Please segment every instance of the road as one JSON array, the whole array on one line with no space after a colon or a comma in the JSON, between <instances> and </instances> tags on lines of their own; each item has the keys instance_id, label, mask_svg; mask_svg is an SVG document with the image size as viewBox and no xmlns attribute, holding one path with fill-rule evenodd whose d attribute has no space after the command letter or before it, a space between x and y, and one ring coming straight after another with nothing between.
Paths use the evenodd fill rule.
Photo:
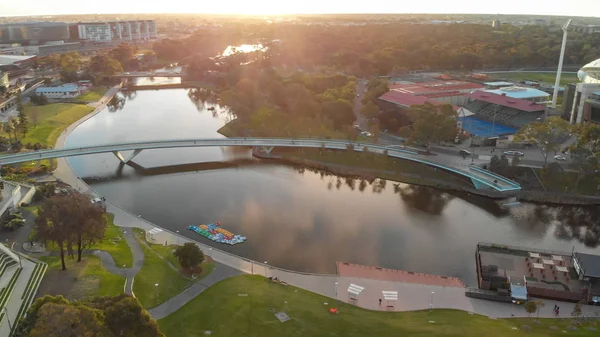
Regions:
<instances>
[{"instance_id":1,"label":"road","mask_svg":"<svg viewBox=\"0 0 600 337\"><path fill-rule=\"evenodd\" d=\"M359 124L359 125L362 130L367 130L366 120L360 113L362 106L362 100L364 97L367 81L366 79L359 79L357 85L357 96L355 97L353 109L356 119L355 124Z\"/></svg>"}]
</instances>

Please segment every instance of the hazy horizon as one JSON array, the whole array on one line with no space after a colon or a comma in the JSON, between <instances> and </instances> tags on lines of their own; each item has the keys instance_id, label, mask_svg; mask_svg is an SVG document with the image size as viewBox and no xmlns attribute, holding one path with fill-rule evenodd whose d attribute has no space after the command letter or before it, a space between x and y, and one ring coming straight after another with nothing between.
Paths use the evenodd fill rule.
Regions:
<instances>
[{"instance_id":1,"label":"hazy horizon","mask_svg":"<svg viewBox=\"0 0 600 337\"><path fill-rule=\"evenodd\" d=\"M589 14L600 15L600 0L577 0L569 1L547 0L532 0L528 1L516 0L507 0L492 3L488 1L474 3L470 0L440 1L431 1L412 3L391 2L383 0L362 1L350 0L344 2L338 1L306 0L302 2L286 2L271 0L256 0L252 1L232 0L227 2L195 3L184 0L172 0L167 3L150 3L138 0L128 1L107 0L91 3L78 0L59 0L53 1L31 0L23 3L13 2L0 4L0 15L7 16L72 15L106 14L193 14L262 15L325 14L431 14L538 15L595 17Z\"/></svg>"}]
</instances>

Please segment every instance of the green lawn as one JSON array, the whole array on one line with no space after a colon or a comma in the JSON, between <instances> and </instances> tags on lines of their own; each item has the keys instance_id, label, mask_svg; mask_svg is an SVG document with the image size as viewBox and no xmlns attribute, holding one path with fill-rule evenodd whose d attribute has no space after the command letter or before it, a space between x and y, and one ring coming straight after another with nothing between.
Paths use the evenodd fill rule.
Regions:
<instances>
[{"instance_id":1,"label":"green lawn","mask_svg":"<svg viewBox=\"0 0 600 337\"><path fill-rule=\"evenodd\" d=\"M567 171L553 175L544 173L544 169L534 169L537 175L545 187L547 191L561 193L581 194L598 196L598 187L600 184L600 177L592 175L582 176L577 185L577 172Z\"/></svg>"},{"instance_id":2,"label":"green lawn","mask_svg":"<svg viewBox=\"0 0 600 337\"><path fill-rule=\"evenodd\" d=\"M562 329L571 324L571 320L540 320L540 324L535 324L533 319L493 319L456 310L442 310L393 313L369 311L347 304L331 304L332 299L294 287L270 283L260 276L237 276L220 282L206 290L173 314L159 321L160 328L169 337L200 336L203 331L210 330L214 336L243 336L280 337L309 336L313 337L390 336L442 336L471 337L492 336L496 337L511 336L564 336ZM580 327L578 332L569 331L568 335L585 336L597 336L597 332ZM292 320L281 324L273 313L284 310ZM327 311L332 306L338 307L341 313L334 315ZM532 328L527 331L512 330L513 327L521 328L524 324ZM550 329L551 325L558 326L557 330Z\"/></svg>"},{"instance_id":3,"label":"green lawn","mask_svg":"<svg viewBox=\"0 0 600 337\"><path fill-rule=\"evenodd\" d=\"M357 169L376 170L395 172L396 173L379 173L375 175L380 178L402 181L408 183L414 183L419 184L424 183L424 180L430 179L434 181L442 181L456 185L463 186L470 186L467 182L458 177L437 169L428 165L400 159L388 157L379 154L330 150L321 151L320 149L302 149L286 151L281 153L284 157L309 160L328 163L335 165L341 165Z\"/></svg>"},{"instance_id":4,"label":"green lawn","mask_svg":"<svg viewBox=\"0 0 600 337\"><path fill-rule=\"evenodd\" d=\"M173 269L157 255L157 253L180 269L179 263L172 253L176 246L172 245L168 246L152 244L149 244L150 248L143 244L141 246L144 252L144 264L140 272L136 275L133 288L133 292L140 302L146 308L152 308L179 294L193 283L197 282L214 270L214 262L209 259L201 264L203 271L193 281L185 278L183 274ZM142 231L136 229L136 233L140 241L144 240ZM158 298L157 295L157 290L156 283L158 283Z\"/></svg>"},{"instance_id":5,"label":"green lawn","mask_svg":"<svg viewBox=\"0 0 600 337\"><path fill-rule=\"evenodd\" d=\"M24 105L29 124L29 130L24 138L20 139L23 144L40 142L39 143L53 148L56 142L62 132L71 124L93 111L93 108L82 104L58 103L38 106L29 104Z\"/></svg>"},{"instance_id":6,"label":"green lawn","mask_svg":"<svg viewBox=\"0 0 600 337\"><path fill-rule=\"evenodd\" d=\"M92 248L102 250L108 252L112 256L115 261L116 266L121 267L124 265L128 268L132 266L133 260L132 252L123 236L121 228L114 224L114 214L110 213L107 213L108 226L103 241Z\"/></svg>"},{"instance_id":7,"label":"green lawn","mask_svg":"<svg viewBox=\"0 0 600 337\"><path fill-rule=\"evenodd\" d=\"M41 289L42 294L51 289L55 292L59 292L70 298L80 298L90 296L113 296L122 294L125 280L123 276L111 274L103 267L99 258L92 255L84 255L81 264L70 258L66 258L67 271L61 271L61 262L59 256L47 256L39 258L48 264L49 269L44 279Z\"/></svg>"},{"instance_id":8,"label":"green lawn","mask_svg":"<svg viewBox=\"0 0 600 337\"><path fill-rule=\"evenodd\" d=\"M144 252L144 263L142 268L135 278L133 289L134 293L144 308L152 308L162 303L183 291L191 282L180 276L179 272L172 269L151 250L144 245L141 246ZM154 286L158 282L158 287Z\"/></svg>"},{"instance_id":9,"label":"green lawn","mask_svg":"<svg viewBox=\"0 0 600 337\"><path fill-rule=\"evenodd\" d=\"M528 80L541 82L554 85L556 78L556 73L534 72L507 72L505 73L496 73L488 74L491 78L499 80L504 79L518 81ZM566 73L561 73L561 80L560 84L564 86L565 85L571 83L575 83L579 82L576 74Z\"/></svg>"},{"instance_id":10,"label":"green lawn","mask_svg":"<svg viewBox=\"0 0 600 337\"><path fill-rule=\"evenodd\" d=\"M179 246L177 245L171 245L167 246L149 243L149 245L153 251L159 254L177 268L182 269L182 268L177 258L173 254L174 250ZM205 261L201 262L202 273L195 275L195 280L196 282L212 272L214 268L214 261L207 255L205 255Z\"/></svg>"},{"instance_id":11,"label":"green lawn","mask_svg":"<svg viewBox=\"0 0 600 337\"><path fill-rule=\"evenodd\" d=\"M83 94L79 96L75 99L76 101L85 102L95 102L101 99L104 95L109 89L110 88L103 86L99 86L101 87L94 87L90 90Z\"/></svg>"}]
</instances>

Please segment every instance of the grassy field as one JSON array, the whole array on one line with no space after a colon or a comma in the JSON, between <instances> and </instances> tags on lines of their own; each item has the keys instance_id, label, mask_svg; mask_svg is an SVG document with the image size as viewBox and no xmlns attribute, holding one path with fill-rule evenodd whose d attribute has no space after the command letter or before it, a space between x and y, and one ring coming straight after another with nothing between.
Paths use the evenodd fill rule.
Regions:
<instances>
[{"instance_id":1,"label":"grassy field","mask_svg":"<svg viewBox=\"0 0 600 337\"><path fill-rule=\"evenodd\" d=\"M82 262L79 263L70 258L66 258L67 271L61 271L61 262L59 256L49 256L39 258L48 264L49 268L43 281L40 287L40 294L62 294L66 297L72 299L84 298L90 296L114 296L122 293L125 280L122 276L112 274L106 271L98 257L91 255L87 255L82 258Z\"/></svg>"},{"instance_id":2,"label":"grassy field","mask_svg":"<svg viewBox=\"0 0 600 337\"><path fill-rule=\"evenodd\" d=\"M82 104L57 103L38 106L30 104L24 105L26 114L29 122L29 130L24 138L20 139L23 144L40 142L39 143L53 148L56 142L62 132L71 124L93 111L93 108Z\"/></svg>"},{"instance_id":3,"label":"grassy field","mask_svg":"<svg viewBox=\"0 0 600 337\"><path fill-rule=\"evenodd\" d=\"M175 266L180 268L179 262L175 258L172 253L176 246L175 245L167 246L153 244L149 244L150 248L143 244L141 244L144 254L144 264L141 270L136 276L133 287L133 291L143 307L148 308L154 307L177 295L194 283L200 280L214 269L214 263L212 260L206 261L201 265L204 271L193 280L185 278L183 274L173 269L162 259L158 255L162 256L166 260L170 262ZM140 241L144 240L142 231L136 230ZM158 287L154 286L158 282Z\"/></svg>"},{"instance_id":4,"label":"grassy field","mask_svg":"<svg viewBox=\"0 0 600 337\"><path fill-rule=\"evenodd\" d=\"M133 260L132 252L124 238L122 236L122 230L114 224L114 214L110 213L107 213L108 225L103 241L92 248L108 252L114 259L116 266L120 267L124 265L128 268L132 266Z\"/></svg>"},{"instance_id":5,"label":"grassy field","mask_svg":"<svg viewBox=\"0 0 600 337\"><path fill-rule=\"evenodd\" d=\"M561 193L566 193L590 195L598 195L598 187L600 184L600 177L592 175L582 176L578 184L577 184L577 172L567 171L553 175L545 173L543 169L534 169L537 175L543 184L547 191Z\"/></svg>"},{"instance_id":6,"label":"grassy field","mask_svg":"<svg viewBox=\"0 0 600 337\"><path fill-rule=\"evenodd\" d=\"M571 320L542 319L537 325L533 319L493 319L456 310L442 310L395 313L368 311L351 305L340 303L323 305L331 299L298 288L271 283L259 276L239 276L222 281L208 289L171 315L159 321L160 328L169 337L197 336L208 329L216 336L285 336L289 337L298 336L324 337L339 336L347 337L354 336L450 336L471 337L492 336L496 337L511 336L562 336L566 334L561 331L571 324ZM597 332L580 327L577 332L569 331L569 335L584 336L597 336ZM279 311L284 311L292 318L288 322L280 323L273 313ZM334 315L329 313L328 308L333 306L338 307L341 313ZM529 326L530 330L524 331L523 325ZM558 330L552 330L549 326L557 326ZM520 330L512 330L515 326Z\"/></svg>"},{"instance_id":7,"label":"grassy field","mask_svg":"<svg viewBox=\"0 0 600 337\"><path fill-rule=\"evenodd\" d=\"M556 78L556 73L548 72L507 72L505 73L497 73L487 74L492 78L497 80L504 79L508 80L519 81L528 80L541 82L554 85ZM561 80L560 84L565 85L571 83L575 83L579 81L576 74L568 73L561 73Z\"/></svg>"},{"instance_id":8,"label":"grassy field","mask_svg":"<svg viewBox=\"0 0 600 337\"><path fill-rule=\"evenodd\" d=\"M87 102L95 102L101 99L106 93L109 89L108 87L101 86L99 87L94 87L90 90L83 94L79 96L75 99L76 101Z\"/></svg>"},{"instance_id":9,"label":"grassy field","mask_svg":"<svg viewBox=\"0 0 600 337\"><path fill-rule=\"evenodd\" d=\"M302 159L339 165L350 167L357 169L389 171L394 173L384 174L375 174L381 178L402 181L409 183L420 183L419 180L423 180L442 181L456 185L463 186L468 186L470 185L460 178L427 165L405 160L388 157L379 154L329 150L323 151L319 149L299 149L282 153L283 157Z\"/></svg>"}]
</instances>

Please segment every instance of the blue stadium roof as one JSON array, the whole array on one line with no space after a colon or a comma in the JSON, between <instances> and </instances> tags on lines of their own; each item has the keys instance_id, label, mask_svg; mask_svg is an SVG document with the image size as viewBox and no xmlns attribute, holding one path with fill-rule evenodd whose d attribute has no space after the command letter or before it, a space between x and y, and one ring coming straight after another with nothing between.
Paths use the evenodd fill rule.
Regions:
<instances>
[{"instance_id":1,"label":"blue stadium roof","mask_svg":"<svg viewBox=\"0 0 600 337\"><path fill-rule=\"evenodd\" d=\"M458 120L462 122L462 129L467 132L474 135L482 137L491 137L507 135L511 135L517 132L519 130L514 128L509 127L496 123L495 122L495 126L492 122L485 121L471 116L465 117L459 117Z\"/></svg>"}]
</instances>

